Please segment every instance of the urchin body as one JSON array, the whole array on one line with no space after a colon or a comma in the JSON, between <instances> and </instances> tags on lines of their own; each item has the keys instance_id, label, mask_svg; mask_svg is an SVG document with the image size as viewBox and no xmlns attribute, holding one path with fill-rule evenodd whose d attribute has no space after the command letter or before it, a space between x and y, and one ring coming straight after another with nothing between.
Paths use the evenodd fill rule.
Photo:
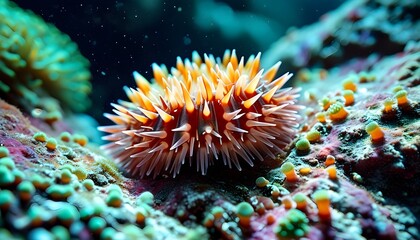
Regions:
<instances>
[{"instance_id":1,"label":"urchin body","mask_svg":"<svg viewBox=\"0 0 420 240\"><path fill-rule=\"evenodd\" d=\"M243 57L238 61L235 51L227 51L222 60L215 60L213 56L204 55L204 62L194 51L192 61L178 59L176 68L171 69L170 75L164 66L153 65L154 81L153 85L135 71L134 75L138 89L125 88L129 101L121 101L117 104L113 104L116 115L104 114L117 125L99 127L103 132L111 133L103 138L112 142L102 147L108 152L130 173L142 177L152 174L155 178L161 172L169 172L176 176L186 160L195 165L202 174L206 174L208 166L216 160L221 160L230 167L234 165L241 171L240 161L245 160L251 167L255 159L263 160L266 155L274 159L277 153L282 152L282 148L291 142L295 134L300 106L296 105L297 89L280 89L292 75L287 73L278 78L274 78L281 63L276 64L266 72L260 68L260 55L250 57L246 63Z\"/></svg>"}]
</instances>

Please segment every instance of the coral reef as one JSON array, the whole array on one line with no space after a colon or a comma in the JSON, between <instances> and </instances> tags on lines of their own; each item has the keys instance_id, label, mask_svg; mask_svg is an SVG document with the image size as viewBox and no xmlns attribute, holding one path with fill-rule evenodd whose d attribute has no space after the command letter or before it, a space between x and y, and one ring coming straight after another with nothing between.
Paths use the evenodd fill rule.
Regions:
<instances>
[{"instance_id":1,"label":"coral reef","mask_svg":"<svg viewBox=\"0 0 420 240\"><path fill-rule=\"evenodd\" d=\"M318 23L299 29L290 30L286 35L271 46L262 59L263 66L268 66L280 60L284 62L287 69L296 69L314 66L326 68L330 68L353 58L364 58L368 60L370 55L383 56L397 53L403 50L408 41L420 41L420 23L419 19L420 3L415 0L398 1L394 0L389 1L379 0L355 0L347 2L337 9L324 15Z\"/></svg>"},{"instance_id":2,"label":"coral reef","mask_svg":"<svg viewBox=\"0 0 420 240\"><path fill-rule=\"evenodd\" d=\"M337 32L348 20L358 25L375 18L373 13L391 13L398 19L381 32L391 34L399 27L403 36L379 34L378 25L363 25L363 29L374 34L375 43L395 46L382 51L374 46L352 50L346 44L339 47L346 54L334 57L334 67L329 67L330 60L321 53L324 48L311 48L310 61L291 62L291 58L302 45L302 41L291 42L286 36L276 46L294 46L266 52L276 59L284 58L297 72L296 80L292 84L302 89L303 96L297 104L307 106L300 113L303 119L295 139L273 160L266 159L253 167L246 165L239 171L216 165L208 170L205 176L188 167L174 179L164 174L154 179L130 178L120 171L112 158L104 155L97 145L86 137L59 127L41 131L14 106L0 100L0 234L6 238L51 239L306 239L420 239L419 227L420 157L419 119L420 111L420 44L415 27L418 23L413 11L419 8L416 1L356 1L347 3L316 25L297 30L297 36L306 36L311 33L314 41L318 41L322 31L330 32L343 43L350 42L354 35ZM120 118L127 118L122 107L118 105L115 111ZM406 24L414 28L402 28L400 16L408 16ZM324 25L331 18L337 19L338 25ZM150 87L138 75L139 87ZM164 67L155 67L158 76L163 76ZM135 116L144 120L144 115Z\"/></svg>"},{"instance_id":3,"label":"coral reef","mask_svg":"<svg viewBox=\"0 0 420 240\"><path fill-rule=\"evenodd\" d=\"M40 17L29 11L22 10L12 2L5 0L0 0L0 97L16 105L33 116L52 122L60 118L66 108L75 111L82 111L88 108L90 104L88 96L91 90L89 65L89 61L81 55L76 44L72 42L69 36L60 32L56 27L43 21Z\"/></svg>"},{"instance_id":4,"label":"coral reef","mask_svg":"<svg viewBox=\"0 0 420 240\"><path fill-rule=\"evenodd\" d=\"M54 148L49 147L49 141L50 137L31 126L29 122L16 108L2 101L0 101L0 141L1 145L0 173L0 182L1 234L7 238L18 237L24 237L30 239L51 239L55 238L66 239L74 238L83 239L95 238L108 239L120 238L125 239L128 235L137 238L167 239L167 237L193 239L199 236L206 237L204 227L192 229L182 226L179 221L166 216L160 211L153 208L154 204L153 195L147 192L133 196L130 191L134 185L133 181L122 176L112 161L99 153L93 148L75 141L71 141L67 138L54 139Z\"/></svg>"}]
</instances>

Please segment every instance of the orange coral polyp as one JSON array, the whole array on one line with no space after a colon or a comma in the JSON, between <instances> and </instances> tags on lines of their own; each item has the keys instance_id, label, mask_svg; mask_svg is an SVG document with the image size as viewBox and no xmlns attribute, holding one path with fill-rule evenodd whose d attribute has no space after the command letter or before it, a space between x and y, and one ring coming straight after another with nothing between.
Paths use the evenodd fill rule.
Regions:
<instances>
[{"instance_id":1,"label":"orange coral polyp","mask_svg":"<svg viewBox=\"0 0 420 240\"><path fill-rule=\"evenodd\" d=\"M284 205L285 209L290 209L294 207L295 206L295 202L293 200L290 196L286 196L282 198L282 204Z\"/></svg>"},{"instance_id":2,"label":"orange coral polyp","mask_svg":"<svg viewBox=\"0 0 420 240\"><path fill-rule=\"evenodd\" d=\"M204 175L210 165L218 159L230 167L234 166L241 170L240 161L243 160L252 167L255 159L264 160L265 154L274 159L284 146L293 140L297 125L295 119L299 119L297 111L302 107L295 105L298 89L280 89L292 75L287 73L274 80L279 64L275 65L265 73L260 68L260 54L253 56L245 63L243 57L239 62L234 51L227 51L222 61L217 60L211 55L204 55L203 61L195 51L193 55L193 65L188 59L183 62L178 58L176 67L169 73L164 65L153 64L154 83L150 84L135 71L134 77L139 85L137 89L125 88L130 102L121 101L117 104L113 104L116 115L104 115L117 125L99 127L99 130L109 133L104 139L112 142L102 147L108 152L132 175L143 177L151 174L155 177L162 172L170 172L175 177L179 172L186 158L195 159L197 168ZM285 127L291 131L284 131Z\"/></svg>"},{"instance_id":3,"label":"orange coral polyp","mask_svg":"<svg viewBox=\"0 0 420 240\"><path fill-rule=\"evenodd\" d=\"M354 102L354 95L353 91L349 90L344 90L343 92L343 96L345 100L345 105L348 106L352 105Z\"/></svg>"},{"instance_id":4,"label":"orange coral polyp","mask_svg":"<svg viewBox=\"0 0 420 240\"><path fill-rule=\"evenodd\" d=\"M384 138L384 134L382 130L379 127L377 128L370 133L372 140L373 140L377 141L382 139Z\"/></svg>"},{"instance_id":5,"label":"orange coral polyp","mask_svg":"<svg viewBox=\"0 0 420 240\"><path fill-rule=\"evenodd\" d=\"M333 180L337 180L337 170L335 166L330 166L325 169L328 174L329 179Z\"/></svg>"},{"instance_id":6,"label":"orange coral polyp","mask_svg":"<svg viewBox=\"0 0 420 240\"><path fill-rule=\"evenodd\" d=\"M384 133L377 123L373 121L373 122L368 123L365 128L366 132L370 135L372 141L382 141L384 138Z\"/></svg>"},{"instance_id":7,"label":"orange coral polyp","mask_svg":"<svg viewBox=\"0 0 420 240\"><path fill-rule=\"evenodd\" d=\"M331 155L329 155L326 157L325 164L324 162L325 166L329 167L328 166L335 164L335 157Z\"/></svg>"},{"instance_id":8,"label":"orange coral polyp","mask_svg":"<svg viewBox=\"0 0 420 240\"><path fill-rule=\"evenodd\" d=\"M343 85L343 89L346 90L350 90L354 92L356 92L357 88L357 86L355 82L356 78L354 75L351 75L348 79L344 80L342 84Z\"/></svg>"},{"instance_id":9,"label":"orange coral polyp","mask_svg":"<svg viewBox=\"0 0 420 240\"><path fill-rule=\"evenodd\" d=\"M348 113L345 108L341 103L336 103L331 106L330 107L328 110L329 115L331 120L337 122L345 120L348 114Z\"/></svg>"},{"instance_id":10,"label":"orange coral polyp","mask_svg":"<svg viewBox=\"0 0 420 240\"><path fill-rule=\"evenodd\" d=\"M393 98L388 98L384 100L384 107L383 111L386 113L387 113L391 112L394 108L393 109L393 105L395 101L395 99Z\"/></svg>"},{"instance_id":11,"label":"orange coral polyp","mask_svg":"<svg viewBox=\"0 0 420 240\"><path fill-rule=\"evenodd\" d=\"M395 95L396 100L397 98L397 102L398 106L402 106L408 103L407 92L408 91L402 90L398 91Z\"/></svg>"},{"instance_id":12,"label":"orange coral polyp","mask_svg":"<svg viewBox=\"0 0 420 240\"><path fill-rule=\"evenodd\" d=\"M299 178L295 171L294 165L290 162L287 162L283 164L280 169L283 174L285 174L286 178L286 181L291 182L295 182L299 180Z\"/></svg>"},{"instance_id":13,"label":"orange coral polyp","mask_svg":"<svg viewBox=\"0 0 420 240\"><path fill-rule=\"evenodd\" d=\"M331 218L330 200L329 197L328 190L317 190L313 195L313 199L317 206L318 210L318 215L321 221L322 220L330 220Z\"/></svg>"},{"instance_id":14,"label":"orange coral polyp","mask_svg":"<svg viewBox=\"0 0 420 240\"><path fill-rule=\"evenodd\" d=\"M317 120L321 123L325 123L326 121L326 116L325 112L320 112L316 114L316 116Z\"/></svg>"}]
</instances>

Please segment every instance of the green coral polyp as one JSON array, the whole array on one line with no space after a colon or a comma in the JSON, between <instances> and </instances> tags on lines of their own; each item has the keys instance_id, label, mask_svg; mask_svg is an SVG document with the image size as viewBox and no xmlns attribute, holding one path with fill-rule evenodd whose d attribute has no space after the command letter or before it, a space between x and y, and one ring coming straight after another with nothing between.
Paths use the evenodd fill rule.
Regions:
<instances>
[{"instance_id":1,"label":"green coral polyp","mask_svg":"<svg viewBox=\"0 0 420 240\"><path fill-rule=\"evenodd\" d=\"M95 233L99 233L105 228L107 223L106 222L103 218L95 216L89 220L88 225L89 230L90 230Z\"/></svg>"},{"instance_id":2,"label":"green coral polyp","mask_svg":"<svg viewBox=\"0 0 420 240\"><path fill-rule=\"evenodd\" d=\"M253 208L249 203L245 202L242 202L237 205L237 209L236 211L239 216L249 217L250 216L254 213L254 209Z\"/></svg>"},{"instance_id":3,"label":"green coral polyp","mask_svg":"<svg viewBox=\"0 0 420 240\"><path fill-rule=\"evenodd\" d=\"M280 239L287 239L300 238L304 236L308 233L310 229L309 224L308 226L309 221L307 217L302 211L296 209L292 209L290 210L289 210L286 216L278 221L278 224L275 230L276 235Z\"/></svg>"},{"instance_id":4,"label":"green coral polyp","mask_svg":"<svg viewBox=\"0 0 420 240\"><path fill-rule=\"evenodd\" d=\"M72 141L72 135L68 132L63 132L59 135L59 139L64 142L68 142Z\"/></svg>"},{"instance_id":5,"label":"green coral polyp","mask_svg":"<svg viewBox=\"0 0 420 240\"><path fill-rule=\"evenodd\" d=\"M13 184L15 181L15 177L10 169L9 169L5 166L4 165L0 165L0 187L6 187Z\"/></svg>"},{"instance_id":6,"label":"green coral polyp","mask_svg":"<svg viewBox=\"0 0 420 240\"><path fill-rule=\"evenodd\" d=\"M38 132L33 135L33 139L40 142L46 142L48 138L46 134L43 132Z\"/></svg>"},{"instance_id":7,"label":"green coral polyp","mask_svg":"<svg viewBox=\"0 0 420 240\"><path fill-rule=\"evenodd\" d=\"M0 165L3 165L7 167L8 169L13 170L15 168L15 164L12 158L8 157L4 157L0 159Z\"/></svg>"},{"instance_id":8,"label":"green coral polyp","mask_svg":"<svg viewBox=\"0 0 420 240\"><path fill-rule=\"evenodd\" d=\"M47 149L52 151L56 149L57 145L57 143L56 139L52 138L48 138L47 143L46 141L46 145Z\"/></svg>"},{"instance_id":9,"label":"green coral polyp","mask_svg":"<svg viewBox=\"0 0 420 240\"><path fill-rule=\"evenodd\" d=\"M257 186L258 187L262 187L260 188L267 186L269 182L266 178L262 177L258 177L255 182Z\"/></svg>"},{"instance_id":10,"label":"green coral polyp","mask_svg":"<svg viewBox=\"0 0 420 240\"><path fill-rule=\"evenodd\" d=\"M114 191L109 192L108 197L107 195L106 201L107 205L113 207L117 208L121 207L123 200L123 198L122 193L114 190Z\"/></svg>"},{"instance_id":11,"label":"green coral polyp","mask_svg":"<svg viewBox=\"0 0 420 240\"><path fill-rule=\"evenodd\" d=\"M23 181L18 185L17 189L20 194L27 195L28 197L32 196L35 192L36 190L34 186L31 182L27 181Z\"/></svg>"},{"instance_id":12,"label":"green coral polyp","mask_svg":"<svg viewBox=\"0 0 420 240\"><path fill-rule=\"evenodd\" d=\"M80 217L80 213L73 205L67 204L58 210L57 217L60 221L71 222L73 222L79 219Z\"/></svg>"},{"instance_id":13,"label":"green coral polyp","mask_svg":"<svg viewBox=\"0 0 420 240\"><path fill-rule=\"evenodd\" d=\"M72 185L60 185L54 184L56 185L52 185L46 189L47 194L53 199L56 200L62 200L66 199L74 193L74 189Z\"/></svg>"},{"instance_id":14,"label":"green coral polyp","mask_svg":"<svg viewBox=\"0 0 420 240\"><path fill-rule=\"evenodd\" d=\"M335 103L328 108L328 113L332 121L337 122L345 120L348 114L343 104L339 102Z\"/></svg>"},{"instance_id":15,"label":"green coral polyp","mask_svg":"<svg viewBox=\"0 0 420 240\"><path fill-rule=\"evenodd\" d=\"M146 204L147 205L152 206L154 203L154 196L151 192L147 191L146 191L142 193L141 193L138 198L137 197L136 203L138 206Z\"/></svg>"},{"instance_id":16,"label":"green coral polyp","mask_svg":"<svg viewBox=\"0 0 420 240\"><path fill-rule=\"evenodd\" d=\"M0 208L4 210L5 210L9 209L10 205L15 201L15 197L11 191L7 190L1 190L0 193Z\"/></svg>"},{"instance_id":17,"label":"green coral polyp","mask_svg":"<svg viewBox=\"0 0 420 240\"><path fill-rule=\"evenodd\" d=\"M85 188L89 191L92 191L93 190L95 185L93 181L94 180L89 179L85 179L82 183Z\"/></svg>"},{"instance_id":18,"label":"green coral polyp","mask_svg":"<svg viewBox=\"0 0 420 240\"><path fill-rule=\"evenodd\" d=\"M311 145L308 139L306 138L302 138L298 140L295 145L296 146L296 150L300 153L306 153L310 151L310 147Z\"/></svg>"},{"instance_id":19,"label":"green coral polyp","mask_svg":"<svg viewBox=\"0 0 420 240\"><path fill-rule=\"evenodd\" d=\"M4 147L5 146L0 146L0 158L8 157L10 153L9 152L8 148Z\"/></svg>"}]
</instances>

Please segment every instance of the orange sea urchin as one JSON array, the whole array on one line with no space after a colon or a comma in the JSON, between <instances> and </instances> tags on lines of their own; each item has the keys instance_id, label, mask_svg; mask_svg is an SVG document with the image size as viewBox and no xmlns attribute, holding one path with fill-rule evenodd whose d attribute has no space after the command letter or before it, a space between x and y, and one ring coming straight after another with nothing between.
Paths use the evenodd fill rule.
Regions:
<instances>
[{"instance_id":1,"label":"orange sea urchin","mask_svg":"<svg viewBox=\"0 0 420 240\"><path fill-rule=\"evenodd\" d=\"M176 68L172 68L170 74L164 65L153 64L154 79L151 85L140 73L134 72L137 89L124 87L130 102L120 100L118 104L113 104L115 115L105 113L105 117L113 121L116 125L99 127L99 130L109 133L104 139L112 142L102 147L109 153L132 175L143 177L152 173L154 177L163 171L170 171L175 178L186 159L192 164L192 160L196 161L197 170L206 175L208 166L213 164L214 160L221 158L226 166L234 165L241 171L240 160L244 159L251 167L255 158L262 160L265 155L275 158L275 154L282 152L282 148L293 140L299 117L296 112L302 107L295 105L298 89L280 89L293 74L287 73L278 78L274 79L280 64L276 64L266 72L260 68L260 54L250 57L245 63L243 56L239 62L235 52L226 51L222 59L216 59L211 55L204 55L204 62L197 52L193 52L192 61L177 59Z\"/></svg>"}]
</instances>

